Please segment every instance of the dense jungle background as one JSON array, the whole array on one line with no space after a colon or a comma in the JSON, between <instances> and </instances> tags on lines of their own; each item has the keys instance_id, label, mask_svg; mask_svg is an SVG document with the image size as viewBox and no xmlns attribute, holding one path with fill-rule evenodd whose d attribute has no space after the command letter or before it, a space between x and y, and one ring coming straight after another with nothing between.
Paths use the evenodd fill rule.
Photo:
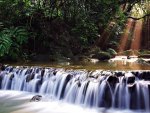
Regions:
<instances>
[{"instance_id":1,"label":"dense jungle background","mask_svg":"<svg viewBox=\"0 0 150 113\"><path fill-rule=\"evenodd\" d=\"M1 61L17 61L22 60L29 61L27 60L40 61L56 61L61 59L68 60L79 60L91 58L97 58L100 60L105 60L115 56L115 55L130 54L145 55L149 56L150 52L150 0L0 0L0 57ZM134 34L140 32L142 33L137 35L141 35L139 45L131 47L128 45L132 45L133 38L138 37ZM127 42L120 40L126 37L127 38ZM135 39L133 43L138 43ZM137 31L134 30L141 29ZM132 20L132 23L129 22ZM128 36L125 35L128 33Z\"/></svg>"}]
</instances>

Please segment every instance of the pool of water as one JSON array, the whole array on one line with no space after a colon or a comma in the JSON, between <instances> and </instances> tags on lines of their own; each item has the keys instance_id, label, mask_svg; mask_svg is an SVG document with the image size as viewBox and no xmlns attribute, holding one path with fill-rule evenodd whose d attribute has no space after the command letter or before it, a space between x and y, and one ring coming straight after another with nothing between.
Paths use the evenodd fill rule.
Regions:
<instances>
[{"instance_id":1,"label":"pool of water","mask_svg":"<svg viewBox=\"0 0 150 113\"><path fill-rule=\"evenodd\" d=\"M30 102L30 99L36 94L31 93L15 91L8 91L0 90L0 113L148 113L150 112L134 111L128 110L110 109L98 108L100 109L94 108L88 108L81 105L82 106L69 104L61 101L52 100L47 97L48 96L43 96L41 101L39 102Z\"/></svg>"},{"instance_id":2,"label":"pool of water","mask_svg":"<svg viewBox=\"0 0 150 113\"><path fill-rule=\"evenodd\" d=\"M113 61L108 62L110 61L100 62L95 63L89 62L70 62L72 61L68 62L63 61L61 62L26 62L10 63L4 63L7 64L17 66L35 66L52 67L60 68L75 69L81 69L94 70L98 69L109 70L150 70L150 65L146 64L142 64L134 62L129 61L129 62L125 60L117 60L119 61L115 61L111 62Z\"/></svg>"}]
</instances>

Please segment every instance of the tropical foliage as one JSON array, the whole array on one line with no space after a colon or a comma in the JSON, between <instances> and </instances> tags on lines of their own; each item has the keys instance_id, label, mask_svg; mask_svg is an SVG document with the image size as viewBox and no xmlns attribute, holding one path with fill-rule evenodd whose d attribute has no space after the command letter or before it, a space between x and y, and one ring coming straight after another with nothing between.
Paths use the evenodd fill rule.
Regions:
<instances>
[{"instance_id":1,"label":"tropical foliage","mask_svg":"<svg viewBox=\"0 0 150 113\"><path fill-rule=\"evenodd\" d=\"M38 54L60 54L64 53L64 57L66 55L65 50L70 51L69 56L73 56L77 54L83 53L87 48L94 46L98 46L101 50L106 51L106 48L110 48L115 49L117 46L118 38L121 32L127 17L132 15L128 12L132 12L133 6L138 4L139 5L144 3L138 0L0 0L0 57L12 56L17 59L19 54L27 52L28 55L33 53ZM109 32L109 38L104 43L103 35L105 31ZM145 4L142 8L148 7ZM105 48L103 48L103 44L105 44ZM23 46L27 44L29 46ZM148 13L148 11L145 12Z\"/></svg>"},{"instance_id":2,"label":"tropical foliage","mask_svg":"<svg viewBox=\"0 0 150 113\"><path fill-rule=\"evenodd\" d=\"M3 29L0 33L0 56L2 57L6 55L10 55L13 58L18 58L22 51L20 50L22 50L21 46L22 48L23 44L27 43L28 37L28 33L24 28L20 27L12 27L8 29L8 28Z\"/></svg>"}]
</instances>

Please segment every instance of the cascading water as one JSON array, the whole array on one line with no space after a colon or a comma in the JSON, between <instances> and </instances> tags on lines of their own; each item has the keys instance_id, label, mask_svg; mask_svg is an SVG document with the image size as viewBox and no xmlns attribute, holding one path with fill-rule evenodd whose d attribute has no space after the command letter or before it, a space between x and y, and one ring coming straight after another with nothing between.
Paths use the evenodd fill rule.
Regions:
<instances>
[{"instance_id":1,"label":"cascading water","mask_svg":"<svg viewBox=\"0 0 150 113\"><path fill-rule=\"evenodd\" d=\"M30 67L14 67L8 66L5 70L0 72L0 88L4 90L16 90L23 91L34 92L45 95L48 95L51 99L62 100L70 103L83 105L83 106L99 108L102 107L111 108L128 109L132 109L150 111L150 71L132 71L134 72L129 71L125 72L126 71L110 71L98 70L90 72L86 70L74 70L56 69L52 68Z\"/></svg>"}]
</instances>

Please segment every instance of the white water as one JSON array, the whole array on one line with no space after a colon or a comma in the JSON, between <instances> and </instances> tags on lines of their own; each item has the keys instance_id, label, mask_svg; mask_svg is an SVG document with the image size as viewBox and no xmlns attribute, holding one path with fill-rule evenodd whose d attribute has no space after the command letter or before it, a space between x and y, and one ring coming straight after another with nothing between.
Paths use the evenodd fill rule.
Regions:
<instances>
[{"instance_id":1,"label":"white water","mask_svg":"<svg viewBox=\"0 0 150 113\"><path fill-rule=\"evenodd\" d=\"M33 95L36 95L32 93L30 93L30 94L26 92L11 91L7 91L1 90L0 93L0 113L146 113L146 112L126 110L112 109L106 109L102 108L96 109L91 109L75 105L70 104L60 101L56 101L46 98L48 97L43 97L43 98L41 102L29 102Z\"/></svg>"},{"instance_id":2,"label":"white water","mask_svg":"<svg viewBox=\"0 0 150 113\"><path fill-rule=\"evenodd\" d=\"M118 108L119 109L128 109L126 110L132 109L148 111L150 111L150 105L149 88L150 82L142 79L138 79L138 77L137 76L134 82L134 83L129 84L127 83L128 79L127 77L132 77L133 74L130 72L120 72L123 74L120 76L116 77L116 72L98 70L91 72L89 72L85 70L72 70L56 69L50 68L44 69L35 67L27 68L19 67L13 68L9 67L4 71L0 72L0 77L2 78L1 85L1 89L6 90L6 89L11 90L25 91L29 92L36 93L43 95L48 96L49 99L62 102L65 103L63 104L69 106L72 104L85 107L88 109L88 108L92 108L98 110L102 108L102 107L109 108L113 108L110 110ZM42 105L47 106L43 102ZM112 77L109 82L109 77ZM43 69L45 71L44 72L42 76ZM133 87L129 87L133 85L135 88ZM67 111L66 113L67 113L71 111ZM109 113L109 110L106 111ZM118 82L117 83L117 79L118 78ZM26 107L30 107L30 105ZM52 104L52 102L49 103ZM140 99L142 98L143 100Z\"/></svg>"}]
</instances>

